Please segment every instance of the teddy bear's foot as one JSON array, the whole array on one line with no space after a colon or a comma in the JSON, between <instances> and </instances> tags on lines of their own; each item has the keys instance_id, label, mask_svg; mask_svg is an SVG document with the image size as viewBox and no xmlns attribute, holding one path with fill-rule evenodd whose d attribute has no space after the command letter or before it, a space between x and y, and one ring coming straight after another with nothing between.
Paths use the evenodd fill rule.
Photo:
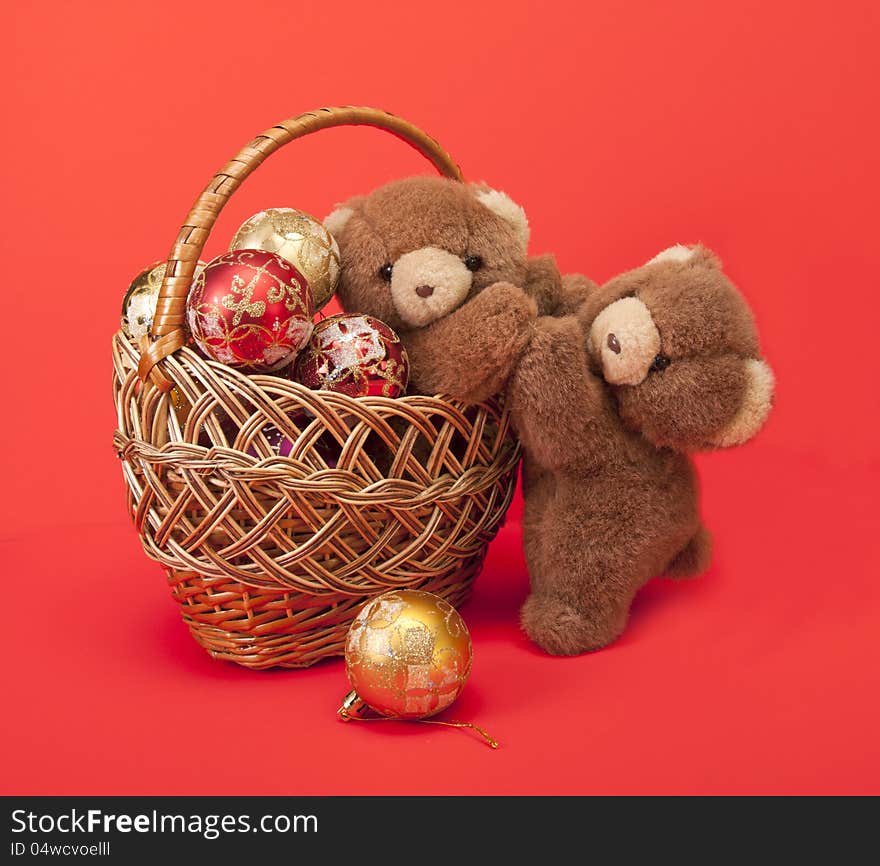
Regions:
<instances>
[{"instance_id":1,"label":"teddy bear's foot","mask_svg":"<svg viewBox=\"0 0 880 866\"><path fill-rule=\"evenodd\" d=\"M579 608L556 596L532 593L521 608L521 624L529 638L550 654L569 656L597 650L614 641L625 627L627 607L610 606L605 608Z\"/></svg>"},{"instance_id":2,"label":"teddy bear's foot","mask_svg":"<svg viewBox=\"0 0 880 866\"><path fill-rule=\"evenodd\" d=\"M712 541L711 534L702 524L688 543L673 559L664 571L664 576L675 579L679 579L697 576L705 571L708 567L711 559L712 547Z\"/></svg>"}]
</instances>

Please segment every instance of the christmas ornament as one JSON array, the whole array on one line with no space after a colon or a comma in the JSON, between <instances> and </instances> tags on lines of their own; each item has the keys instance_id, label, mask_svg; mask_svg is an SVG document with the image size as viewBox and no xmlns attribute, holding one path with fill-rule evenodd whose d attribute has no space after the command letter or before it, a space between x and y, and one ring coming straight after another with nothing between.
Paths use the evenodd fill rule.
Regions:
<instances>
[{"instance_id":1,"label":"christmas ornament","mask_svg":"<svg viewBox=\"0 0 880 866\"><path fill-rule=\"evenodd\" d=\"M138 274L131 283L124 297L122 304L121 326L124 333L131 339L138 340L149 333L153 322L160 290L166 271L166 262L156 262ZM198 261L195 272L196 277L204 268L206 263Z\"/></svg>"},{"instance_id":2,"label":"christmas ornament","mask_svg":"<svg viewBox=\"0 0 880 866\"><path fill-rule=\"evenodd\" d=\"M433 594L412 590L396 590L382 595L368 603L361 611L350 627L345 650L347 674L352 687L360 699L381 715L401 719L420 719L434 715L451 705L464 687L471 669L472 649L469 633L461 616L448 602Z\"/></svg>"},{"instance_id":3,"label":"christmas ornament","mask_svg":"<svg viewBox=\"0 0 880 866\"><path fill-rule=\"evenodd\" d=\"M271 424L267 424L260 431L262 435L266 440L269 446L271 453L276 456L289 457L293 447L293 442L276 427ZM261 456L256 446L252 444L247 447L247 454L255 458Z\"/></svg>"},{"instance_id":4,"label":"christmas ornament","mask_svg":"<svg viewBox=\"0 0 880 866\"><path fill-rule=\"evenodd\" d=\"M369 316L341 314L326 318L315 326L311 339L292 369L293 379L314 390L329 390L353 396L376 396L397 397L405 393L409 369L407 355L396 333L382 322Z\"/></svg>"},{"instance_id":5,"label":"christmas ornament","mask_svg":"<svg viewBox=\"0 0 880 866\"><path fill-rule=\"evenodd\" d=\"M303 275L290 263L271 252L247 249L229 252L211 261L193 282L187 301L187 321L196 344L205 355L229 366L253 372L273 371L285 366L308 341L312 328L313 304L311 291Z\"/></svg>"},{"instance_id":6,"label":"christmas ornament","mask_svg":"<svg viewBox=\"0 0 880 866\"><path fill-rule=\"evenodd\" d=\"M306 278L313 293L315 309L320 310L332 297L339 276L340 262L339 250L336 241L322 223L308 214L289 208L278 208L262 211L248 219L237 231L230 246L230 250L257 249L275 253L290 263Z\"/></svg>"},{"instance_id":7,"label":"christmas ornament","mask_svg":"<svg viewBox=\"0 0 880 866\"><path fill-rule=\"evenodd\" d=\"M372 710L385 720L411 720L476 730L493 749L498 743L484 731L471 723L432 721L428 718L449 707L459 695L469 676L472 660L472 645L467 627L458 612L445 600L430 593L413 590L396 590L381 595L366 604L350 627L345 647L346 669L352 689L337 714L345 721L369 720L368 711Z\"/></svg>"},{"instance_id":8,"label":"christmas ornament","mask_svg":"<svg viewBox=\"0 0 880 866\"><path fill-rule=\"evenodd\" d=\"M197 441L199 445L209 449L214 446L225 447L232 447L238 435L240 427L224 409L216 406L206 415L202 417L198 430L198 436ZM215 425L219 425L223 438L219 437Z\"/></svg>"},{"instance_id":9,"label":"christmas ornament","mask_svg":"<svg viewBox=\"0 0 880 866\"><path fill-rule=\"evenodd\" d=\"M319 468L335 468L341 452L341 448L336 440L330 435L325 433L312 443L309 450L304 456L307 461L309 456L318 455L325 465L315 464ZM266 424L260 431L268 444L271 455L281 457L290 457L295 443L287 435L272 424ZM314 417L303 410L291 416L294 424L302 430L306 428ZM249 444L245 453L255 458L262 459L266 456L260 452L255 444Z\"/></svg>"}]
</instances>

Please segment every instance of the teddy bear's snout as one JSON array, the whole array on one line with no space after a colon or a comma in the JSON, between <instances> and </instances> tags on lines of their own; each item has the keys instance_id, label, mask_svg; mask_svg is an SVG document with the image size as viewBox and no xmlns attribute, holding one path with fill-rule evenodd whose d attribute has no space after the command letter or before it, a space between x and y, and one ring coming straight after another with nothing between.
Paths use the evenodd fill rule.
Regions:
<instances>
[{"instance_id":1,"label":"teddy bear's snout","mask_svg":"<svg viewBox=\"0 0 880 866\"><path fill-rule=\"evenodd\" d=\"M661 342L659 332L646 305L636 297L625 297L610 304L597 315L590 329L589 348L594 357L601 363L604 377L609 383L619 385L637 385L644 380L660 351Z\"/></svg>"},{"instance_id":2,"label":"teddy bear's snout","mask_svg":"<svg viewBox=\"0 0 880 866\"><path fill-rule=\"evenodd\" d=\"M394 262L391 279L391 295L396 310L405 323L412 327L423 327L453 311L468 297L473 281L473 275L460 257L446 250L434 247L424 247L403 254Z\"/></svg>"}]
</instances>

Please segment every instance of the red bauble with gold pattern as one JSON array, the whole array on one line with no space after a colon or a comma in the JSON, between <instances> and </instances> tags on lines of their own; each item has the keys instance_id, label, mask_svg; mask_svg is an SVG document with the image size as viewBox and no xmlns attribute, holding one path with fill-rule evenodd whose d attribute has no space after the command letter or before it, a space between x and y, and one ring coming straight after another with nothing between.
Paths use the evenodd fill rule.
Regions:
<instances>
[{"instance_id":1,"label":"red bauble with gold pattern","mask_svg":"<svg viewBox=\"0 0 880 866\"><path fill-rule=\"evenodd\" d=\"M310 339L314 310L312 294L305 278L294 266L274 253L258 250L242 249L229 252L212 260L197 277L192 286L187 301L187 321L197 346L203 354L226 365L251 372L276 370L288 364Z\"/></svg>"},{"instance_id":2,"label":"red bauble with gold pattern","mask_svg":"<svg viewBox=\"0 0 880 866\"><path fill-rule=\"evenodd\" d=\"M405 393L409 371L407 355L396 333L383 322L366 315L339 314L329 317L316 324L310 342L297 359L292 371L295 380L314 390L329 390L355 397L368 396L397 397Z\"/></svg>"}]
</instances>

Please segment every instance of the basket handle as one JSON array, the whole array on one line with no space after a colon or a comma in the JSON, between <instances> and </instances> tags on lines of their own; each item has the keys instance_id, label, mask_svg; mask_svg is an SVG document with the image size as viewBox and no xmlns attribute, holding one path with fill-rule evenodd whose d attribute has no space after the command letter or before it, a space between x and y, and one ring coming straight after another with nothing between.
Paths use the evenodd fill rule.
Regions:
<instances>
[{"instance_id":1,"label":"basket handle","mask_svg":"<svg viewBox=\"0 0 880 866\"><path fill-rule=\"evenodd\" d=\"M196 265L212 228L221 210L237 187L272 153L289 142L322 129L346 125L365 125L388 131L409 144L430 160L442 175L460 181L462 177L458 166L440 145L417 127L402 119L375 108L346 106L322 108L279 123L256 137L216 174L190 211L171 249L167 262L165 278L161 287L150 337L142 337L138 375L144 382L149 375L160 389L169 390L171 384L156 365L185 344L183 326L186 300Z\"/></svg>"}]
</instances>

